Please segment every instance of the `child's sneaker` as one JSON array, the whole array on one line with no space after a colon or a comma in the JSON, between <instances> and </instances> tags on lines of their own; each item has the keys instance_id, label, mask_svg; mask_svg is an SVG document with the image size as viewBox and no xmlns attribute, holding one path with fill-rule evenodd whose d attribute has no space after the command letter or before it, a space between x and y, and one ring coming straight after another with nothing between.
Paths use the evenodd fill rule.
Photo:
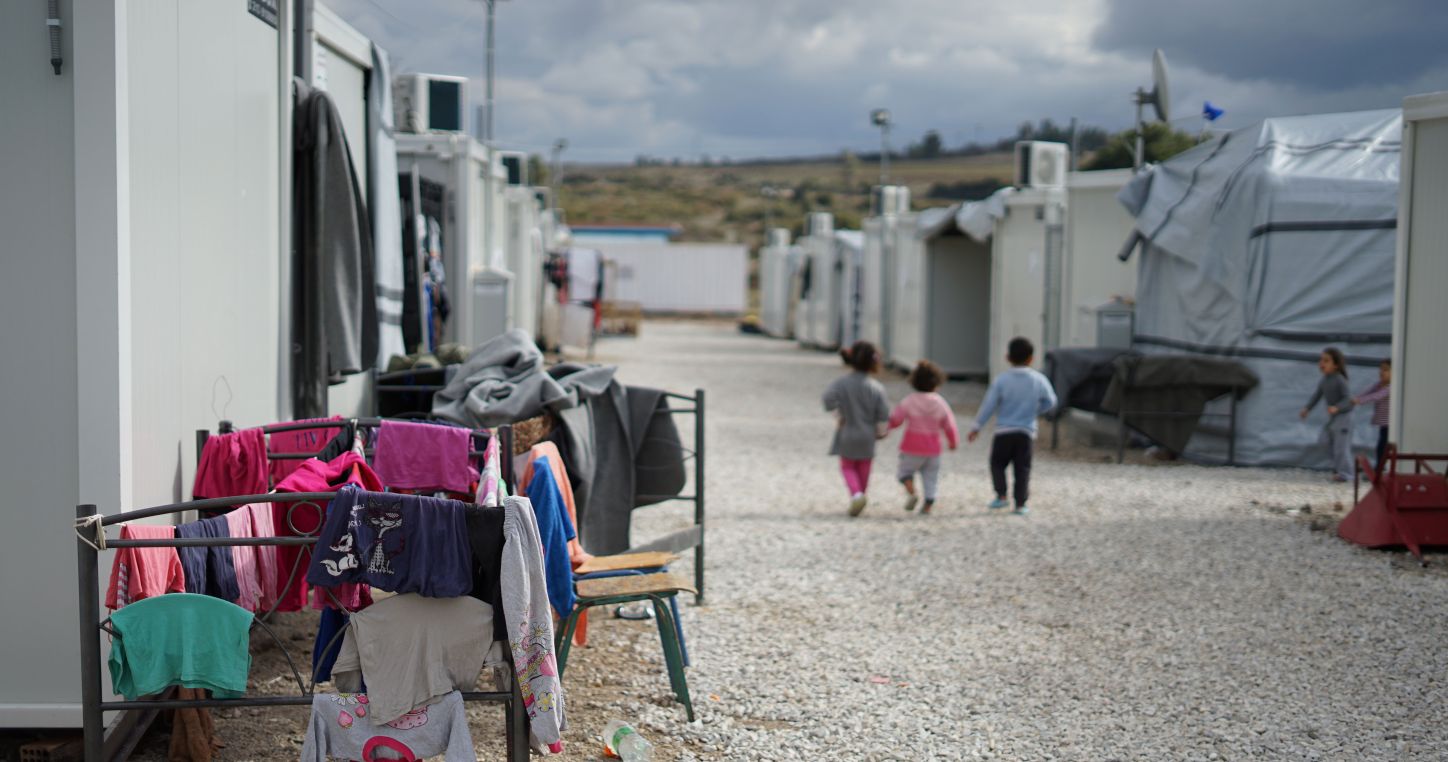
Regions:
<instances>
[{"instance_id":1,"label":"child's sneaker","mask_svg":"<svg viewBox=\"0 0 1448 762\"><path fill-rule=\"evenodd\" d=\"M988 508L993 510L996 509L1000 509L1008 507L1008 502L1003 498L996 498L988 504Z\"/></svg>"},{"instance_id":2,"label":"child's sneaker","mask_svg":"<svg viewBox=\"0 0 1448 762\"><path fill-rule=\"evenodd\" d=\"M1029 514L1029 508L1025 505L1020 505L1015 508L1012 513L1017 516L1025 516Z\"/></svg>"},{"instance_id":3,"label":"child's sneaker","mask_svg":"<svg viewBox=\"0 0 1448 762\"><path fill-rule=\"evenodd\" d=\"M915 495L909 495L903 507L906 512L912 512L916 507L920 499Z\"/></svg>"},{"instance_id":4,"label":"child's sneaker","mask_svg":"<svg viewBox=\"0 0 1448 762\"><path fill-rule=\"evenodd\" d=\"M851 517L860 515L866 506L867 502L867 497L863 494L856 494L852 499L849 508L849 514Z\"/></svg>"}]
</instances>

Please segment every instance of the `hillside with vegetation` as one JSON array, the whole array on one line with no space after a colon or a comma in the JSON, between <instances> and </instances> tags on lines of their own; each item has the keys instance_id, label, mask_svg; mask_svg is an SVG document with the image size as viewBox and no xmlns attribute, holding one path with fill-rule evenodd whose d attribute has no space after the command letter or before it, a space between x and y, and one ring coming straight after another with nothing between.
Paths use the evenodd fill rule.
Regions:
<instances>
[{"instance_id":1,"label":"hillside with vegetation","mask_svg":"<svg viewBox=\"0 0 1448 762\"><path fill-rule=\"evenodd\" d=\"M559 201L571 224L641 224L678 225L682 240L740 242L754 248L762 244L767 227L786 227L799 236L807 213L821 211L834 214L837 229L858 229L869 214L871 188L879 183L879 154L844 151L833 156L742 161L700 159L696 161L665 160L642 156L630 165L572 165L564 168ZM918 209L984 198L1012 181L1014 171L1013 144L1018 140L1071 141L1071 131L1046 119L1038 124L1023 123L1015 135L987 145L969 144L953 150L945 148L938 132L932 130L890 158L889 183L910 187L912 208ZM1114 135L1089 126L1075 132L1082 168L1129 166L1132 130ZM1162 129L1148 131L1148 156L1156 162L1194 144L1195 137ZM546 176L541 161L534 161L534 176Z\"/></svg>"}]
</instances>

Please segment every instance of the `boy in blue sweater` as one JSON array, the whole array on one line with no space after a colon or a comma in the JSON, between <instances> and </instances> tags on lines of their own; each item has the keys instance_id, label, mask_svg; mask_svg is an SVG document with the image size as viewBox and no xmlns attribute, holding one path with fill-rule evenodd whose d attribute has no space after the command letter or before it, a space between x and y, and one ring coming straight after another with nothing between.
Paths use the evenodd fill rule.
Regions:
<instances>
[{"instance_id":1,"label":"boy in blue sweater","mask_svg":"<svg viewBox=\"0 0 1448 762\"><path fill-rule=\"evenodd\" d=\"M983 426L995 415L996 423L990 458L990 466L996 497L989 505L990 509L1006 508L1007 483L1005 471L1007 464L1013 467L1015 514L1021 516L1028 514L1027 504L1033 445L1037 430L1037 418L1055 406L1058 400L1046 376L1029 367L1033 359L1034 347L1028 339L1018 337L1009 341L1007 359L1013 367L992 380L968 437L969 442L975 442Z\"/></svg>"}]
</instances>

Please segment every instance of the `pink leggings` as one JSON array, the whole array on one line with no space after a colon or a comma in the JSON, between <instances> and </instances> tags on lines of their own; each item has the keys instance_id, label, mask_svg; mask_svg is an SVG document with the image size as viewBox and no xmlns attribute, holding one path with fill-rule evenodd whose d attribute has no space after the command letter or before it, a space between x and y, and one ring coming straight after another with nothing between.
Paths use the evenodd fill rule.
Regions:
<instances>
[{"instance_id":1,"label":"pink leggings","mask_svg":"<svg viewBox=\"0 0 1448 762\"><path fill-rule=\"evenodd\" d=\"M872 464L872 459L854 460L840 457L841 469L846 485L850 492L851 496L865 493L869 481Z\"/></svg>"}]
</instances>

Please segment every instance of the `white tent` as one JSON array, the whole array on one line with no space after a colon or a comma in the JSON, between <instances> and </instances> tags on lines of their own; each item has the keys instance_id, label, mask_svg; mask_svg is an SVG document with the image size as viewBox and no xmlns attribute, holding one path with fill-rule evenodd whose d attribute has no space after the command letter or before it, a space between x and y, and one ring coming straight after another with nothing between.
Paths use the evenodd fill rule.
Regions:
<instances>
[{"instance_id":1,"label":"white tent","mask_svg":"<svg viewBox=\"0 0 1448 762\"><path fill-rule=\"evenodd\" d=\"M1324 346L1337 346L1348 355L1351 387L1357 391L1374 379L1378 362L1389 354L1393 307L1393 264L1396 233L1402 122L1399 110L1276 118L1216 138L1179 155L1135 179L1119 194L1145 241L1141 254L1134 347L1144 352L1192 354L1236 358L1256 372L1262 382L1239 406L1236 458L1240 464L1326 466L1328 453L1317 442L1325 413L1320 409L1304 423L1297 415L1319 381L1316 361ZM1208 461L1224 460L1226 440L1210 428L1198 430L1185 454ZM1376 443L1367 414L1358 413L1354 440L1362 448Z\"/></svg>"}]
</instances>

